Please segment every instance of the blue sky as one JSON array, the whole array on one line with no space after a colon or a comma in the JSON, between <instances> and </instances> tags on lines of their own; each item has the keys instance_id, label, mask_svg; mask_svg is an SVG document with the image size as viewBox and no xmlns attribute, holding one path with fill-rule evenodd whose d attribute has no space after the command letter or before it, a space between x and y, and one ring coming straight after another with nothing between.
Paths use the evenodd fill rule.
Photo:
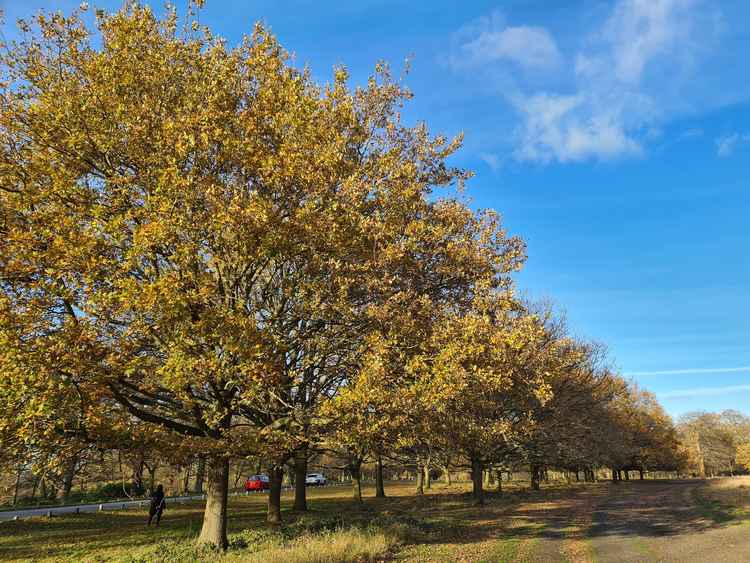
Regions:
<instances>
[{"instance_id":1,"label":"blue sky","mask_svg":"<svg viewBox=\"0 0 750 563\"><path fill-rule=\"evenodd\" d=\"M327 79L334 64L346 64L354 82L362 82L381 58L399 70L410 56L413 68L406 81L416 96L405 117L425 120L434 132L465 133L465 145L455 162L477 172L466 192L476 207L492 207L503 215L507 229L528 241L529 261L517 281L532 298L552 298L566 313L572 332L607 343L617 367L654 393L674 416L692 410L738 409L750 413L750 262L748 248L750 145L750 4L744 1L674 0L581 0L431 1L208 0L200 20L233 43L259 19L266 22L299 64L309 64L316 78ZM0 1L6 15L5 35L13 36L12 22L41 8L72 9L78 2ZM119 7L122 1L89 2L96 7Z\"/></svg>"}]
</instances>

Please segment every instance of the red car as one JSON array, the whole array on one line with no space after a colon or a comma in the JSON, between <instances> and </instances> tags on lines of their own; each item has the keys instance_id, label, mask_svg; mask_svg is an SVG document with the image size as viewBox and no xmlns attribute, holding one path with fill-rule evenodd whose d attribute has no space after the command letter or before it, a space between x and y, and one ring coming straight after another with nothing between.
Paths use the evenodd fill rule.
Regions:
<instances>
[{"instance_id":1,"label":"red car","mask_svg":"<svg viewBox=\"0 0 750 563\"><path fill-rule=\"evenodd\" d=\"M263 474L249 476L245 483L245 491L259 491L266 490L270 488L269 479L267 475Z\"/></svg>"}]
</instances>

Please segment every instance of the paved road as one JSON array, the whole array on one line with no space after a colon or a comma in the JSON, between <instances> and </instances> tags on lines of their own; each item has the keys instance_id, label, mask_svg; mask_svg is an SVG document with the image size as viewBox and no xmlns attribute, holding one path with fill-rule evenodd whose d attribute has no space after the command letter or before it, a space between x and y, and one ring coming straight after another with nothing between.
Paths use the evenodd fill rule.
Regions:
<instances>
[{"instance_id":1,"label":"paved road","mask_svg":"<svg viewBox=\"0 0 750 563\"><path fill-rule=\"evenodd\" d=\"M136 500L132 501L104 502L102 503L43 507L32 509L28 509L13 511L0 511L0 521L42 516L92 512L96 512L100 510L109 511L144 507L148 506L149 500ZM195 496L173 497L167 498L167 502L184 502L192 500L203 500L202 494Z\"/></svg>"}]
</instances>

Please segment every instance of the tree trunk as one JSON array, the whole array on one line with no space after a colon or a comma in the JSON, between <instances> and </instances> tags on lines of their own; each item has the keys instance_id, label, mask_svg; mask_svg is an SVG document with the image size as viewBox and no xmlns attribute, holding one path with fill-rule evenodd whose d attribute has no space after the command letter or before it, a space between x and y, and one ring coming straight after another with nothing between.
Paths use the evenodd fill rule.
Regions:
<instances>
[{"instance_id":1,"label":"tree trunk","mask_svg":"<svg viewBox=\"0 0 750 563\"><path fill-rule=\"evenodd\" d=\"M579 471L580 470L576 469L575 474L575 478L576 482L580 482L580 478Z\"/></svg>"},{"instance_id":2,"label":"tree trunk","mask_svg":"<svg viewBox=\"0 0 750 563\"><path fill-rule=\"evenodd\" d=\"M352 477L352 499L358 502L362 502L361 474L361 461L351 462L349 469Z\"/></svg>"},{"instance_id":3,"label":"tree trunk","mask_svg":"<svg viewBox=\"0 0 750 563\"><path fill-rule=\"evenodd\" d=\"M451 478L450 470L448 466L445 466L444 471L445 477L445 481L448 486L451 486L452 483Z\"/></svg>"},{"instance_id":4,"label":"tree trunk","mask_svg":"<svg viewBox=\"0 0 750 563\"><path fill-rule=\"evenodd\" d=\"M131 458L130 463L131 463L132 475L131 480L133 493L142 495L144 491L143 473L144 467L143 454L138 454L135 458Z\"/></svg>"},{"instance_id":5,"label":"tree trunk","mask_svg":"<svg viewBox=\"0 0 750 563\"><path fill-rule=\"evenodd\" d=\"M149 489L152 493L155 488L156 473L157 469L157 465L155 464L152 466L146 466L147 470L149 474Z\"/></svg>"},{"instance_id":6,"label":"tree trunk","mask_svg":"<svg viewBox=\"0 0 750 563\"><path fill-rule=\"evenodd\" d=\"M281 492L283 476L283 466L279 465L272 465L269 470L270 489L268 494L267 515L267 524L274 526L281 526Z\"/></svg>"},{"instance_id":7,"label":"tree trunk","mask_svg":"<svg viewBox=\"0 0 750 563\"><path fill-rule=\"evenodd\" d=\"M223 550L227 548L228 543L227 536L227 513L229 478L229 460L221 457L215 457L208 460L207 481L207 495L202 528L198 539L198 543L212 546Z\"/></svg>"},{"instance_id":8,"label":"tree trunk","mask_svg":"<svg viewBox=\"0 0 750 563\"><path fill-rule=\"evenodd\" d=\"M183 494L190 494L190 482L192 462L191 462L186 465L185 470L185 474L183 482Z\"/></svg>"},{"instance_id":9,"label":"tree trunk","mask_svg":"<svg viewBox=\"0 0 750 563\"><path fill-rule=\"evenodd\" d=\"M376 464L376 498L385 498L384 484L383 469L382 458L378 454Z\"/></svg>"},{"instance_id":10,"label":"tree trunk","mask_svg":"<svg viewBox=\"0 0 750 563\"><path fill-rule=\"evenodd\" d=\"M644 472L643 468L640 468L639 471L640 476L640 480L644 480Z\"/></svg>"},{"instance_id":11,"label":"tree trunk","mask_svg":"<svg viewBox=\"0 0 750 563\"><path fill-rule=\"evenodd\" d=\"M425 476L424 481L425 487L427 490L431 489L431 478L429 460L424 469Z\"/></svg>"},{"instance_id":12,"label":"tree trunk","mask_svg":"<svg viewBox=\"0 0 750 563\"><path fill-rule=\"evenodd\" d=\"M420 496L424 494L424 466L420 463L418 463L416 473L416 495L420 495Z\"/></svg>"},{"instance_id":13,"label":"tree trunk","mask_svg":"<svg viewBox=\"0 0 750 563\"><path fill-rule=\"evenodd\" d=\"M538 465L532 464L530 469L531 477L531 486L532 490L540 490L540 469Z\"/></svg>"},{"instance_id":14,"label":"tree trunk","mask_svg":"<svg viewBox=\"0 0 750 563\"><path fill-rule=\"evenodd\" d=\"M628 481L630 480L629 475L629 470L625 470L625 480Z\"/></svg>"},{"instance_id":15,"label":"tree trunk","mask_svg":"<svg viewBox=\"0 0 750 563\"><path fill-rule=\"evenodd\" d=\"M472 468L472 486L473 484L472 492L475 504L480 505L484 505L483 475L483 465L481 459L477 457L473 457L471 460Z\"/></svg>"},{"instance_id":16,"label":"tree trunk","mask_svg":"<svg viewBox=\"0 0 750 563\"><path fill-rule=\"evenodd\" d=\"M293 509L296 511L307 511L306 492L307 457L307 446L304 446L295 451L294 460L295 495Z\"/></svg>"},{"instance_id":17,"label":"tree trunk","mask_svg":"<svg viewBox=\"0 0 750 563\"><path fill-rule=\"evenodd\" d=\"M496 474L497 482L497 491L498 493L502 492L502 470L497 470L497 476Z\"/></svg>"},{"instance_id":18,"label":"tree trunk","mask_svg":"<svg viewBox=\"0 0 750 563\"><path fill-rule=\"evenodd\" d=\"M205 477L206 461L204 456L199 456L198 458L195 478L194 491L195 493L202 494L203 492L203 485Z\"/></svg>"},{"instance_id":19,"label":"tree trunk","mask_svg":"<svg viewBox=\"0 0 750 563\"><path fill-rule=\"evenodd\" d=\"M69 460L65 468L63 479L62 502L64 503L69 500L78 461L78 453Z\"/></svg>"},{"instance_id":20,"label":"tree trunk","mask_svg":"<svg viewBox=\"0 0 750 563\"><path fill-rule=\"evenodd\" d=\"M14 488L13 505L14 507L17 503L18 499L18 495L20 484L21 479L23 471L23 465L19 465L18 467L15 484Z\"/></svg>"},{"instance_id":21,"label":"tree trunk","mask_svg":"<svg viewBox=\"0 0 750 563\"><path fill-rule=\"evenodd\" d=\"M614 482L618 482L619 478L619 472L616 468L612 468L612 481Z\"/></svg>"}]
</instances>

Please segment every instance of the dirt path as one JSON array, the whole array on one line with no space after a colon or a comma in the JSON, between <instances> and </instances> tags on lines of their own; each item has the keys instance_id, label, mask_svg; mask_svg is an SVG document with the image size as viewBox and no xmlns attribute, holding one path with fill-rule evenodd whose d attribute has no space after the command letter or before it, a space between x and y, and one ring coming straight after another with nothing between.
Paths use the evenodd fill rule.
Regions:
<instances>
[{"instance_id":1,"label":"dirt path","mask_svg":"<svg viewBox=\"0 0 750 563\"><path fill-rule=\"evenodd\" d=\"M577 561L616 562L620 563L662 561L697 562L750 562L750 530L739 521L717 522L697 500L701 488L707 485L697 481L646 481L608 485L608 494L601 496L593 511L592 520L583 540L580 536L576 541L581 545L585 542L588 548L575 551L566 550L564 545L560 546L560 560Z\"/></svg>"}]
</instances>

